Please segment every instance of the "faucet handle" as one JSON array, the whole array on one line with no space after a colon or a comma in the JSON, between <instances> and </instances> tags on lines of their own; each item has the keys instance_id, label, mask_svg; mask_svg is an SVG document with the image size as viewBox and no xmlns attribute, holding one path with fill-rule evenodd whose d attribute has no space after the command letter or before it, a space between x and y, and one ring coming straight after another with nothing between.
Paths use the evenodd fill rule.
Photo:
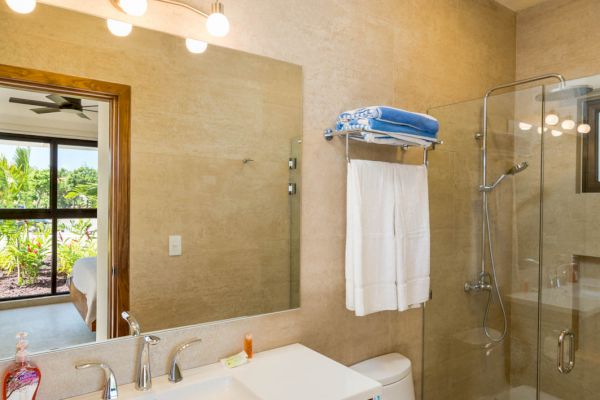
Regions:
<instances>
[{"instance_id":1,"label":"faucet handle","mask_svg":"<svg viewBox=\"0 0 600 400\"><path fill-rule=\"evenodd\" d=\"M140 324L139 323L135 317L128 311L124 311L121 313L121 317L128 323L131 337L132 336L140 336L141 332Z\"/></svg>"},{"instance_id":2,"label":"faucet handle","mask_svg":"<svg viewBox=\"0 0 600 400\"><path fill-rule=\"evenodd\" d=\"M151 345L155 345L159 343L162 340L158 337L153 335L145 335L144 338L144 343Z\"/></svg>"},{"instance_id":3,"label":"faucet handle","mask_svg":"<svg viewBox=\"0 0 600 400\"><path fill-rule=\"evenodd\" d=\"M171 383L176 383L182 380L182 375L178 364L178 360L179 356L182 352L193 344L202 342L202 339L196 338L185 343L178 347L172 359L171 363L171 367L168 379Z\"/></svg>"},{"instance_id":4,"label":"faucet handle","mask_svg":"<svg viewBox=\"0 0 600 400\"><path fill-rule=\"evenodd\" d=\"M101 368L104 371L106 380L105 386L103 390L102 399L105 400L116 400L118 397L118 387L116 379L114 373L110 367L106 364L102 363L87 363L85 364L80 364L76 365L75 369L85 369L93 367Z\"/></svg>"}]
</instances>

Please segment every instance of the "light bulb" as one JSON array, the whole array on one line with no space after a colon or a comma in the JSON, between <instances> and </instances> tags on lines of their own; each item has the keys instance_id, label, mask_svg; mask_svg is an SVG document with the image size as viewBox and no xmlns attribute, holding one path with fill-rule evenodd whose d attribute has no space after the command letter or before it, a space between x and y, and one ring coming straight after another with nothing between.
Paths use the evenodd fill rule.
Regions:
<instances>
[{"instance_id":1,"label":"light bulb","mask_svg":"<svg viewBox=\"0 0 600 400\"><path fill-rule=\"evenodd\" d=\"M583 134L587 134L591 132L591 126L588 124L580 124L577 128L577 132Z\"/></svg>"},{"instance_id":2,"label":"light bulb","mask_svg":"<svg viewBox=\"0 0 600 400\"><path fill-rule=\"evenodd\" d=\"M35 0L5 0L10 9L18 13L25 14L29 14L35 10L37 1Z\"/></svg>"},{"instance_id":3,"label":"light bulb","mask_svg":"<svg viewBox=\"0 0 600 400\"><path fill-rule=\"evenodd\" d=\"M553 126L558 124L559 123L559 119L558 115L554 114L548 114L545 119L546 124L550 125L548 126Z\"/></svg>"},{"instance_id":4,"label":"light bulb","mask_svg":"<svg viewBox=\"0 0 600 400\"><path fill-rule=\"evenodd\" d=\"M563 132L558 130L552 130L551 132L552 136L557 137L559 137L563 135Z\"/></svg>"},{"instance_id":5,"label":"light bulb","mask_svg":"<svg viewBox=\"0 0 600 400\"><path fill-rule=\"evenodd\" d=\"M112 19L107 19L107 26L111 33L116 36L123 37L127 36L131 33L132 29L132 24Z\"/></svg>"},{"instance_id":6,"label":"light bulb","mask_svg":"<svg viewBox=\"0 0 600 400\"><path fill-rule=\"evenodd\" d=\"M206 22L206 26L209 33L214 36L219 37L223 37L227 35L229 31L230 27L229 21L225 15L219 12L213 12L208 18Z\"/></svg>"},{"instance_id":7,"label":"light bulb","mask_svg":"<svg viewBox=\"0 0 600 400\"><path fill-rule=\"evenodd\" d=\"M189 38L186 38L186 46L187 48L191 53L198 54L204 53L206 50L208 45L206 42L193 39Z\"/></svg>"},{"instance_id":8,"label":"light bulb","mask_svg":"<svg viewBox=\"0 0 600 400\"><path fill-rule=\"evenodd\" d=\"M523 122L519 122L519 124L518 125L520 130L525 131L529 131L532 127L532 125L528 123Z\"/></svg>"},{"instance_id":9,"label":"light bulb","mask_svg":"<svg viewBox=\"0 0 600 400\"><path fill-rule=\"evenodd\" d=\"M537 133L541 135L542 133L542 128L540 127L537 128ZM547 132L548 130L547 126L546 128L545 126L543 129L543 132Z\"/></svg>"},{"instance_id":10,"label":"light bulb","mask_svg":"<svg viewBox=\"0 0 600 400\"><path fill-rule=\"evenodd\" d=\"M566 130L570 130L574 129L576 125L575 121L574 121L570 119L567 119L562 122L561 127Z\"/></svg>"},{"instance_id":11,"label":"light bulb","mask_svg":"<svg viewBox=\"0 0 600 400\"><path fill-rule=\"evenodd\" d=\"M148 6L147 0L119 0L119 6L126 14L139 17L144 15L146 13Z\"/></svg>"}]
</instances>

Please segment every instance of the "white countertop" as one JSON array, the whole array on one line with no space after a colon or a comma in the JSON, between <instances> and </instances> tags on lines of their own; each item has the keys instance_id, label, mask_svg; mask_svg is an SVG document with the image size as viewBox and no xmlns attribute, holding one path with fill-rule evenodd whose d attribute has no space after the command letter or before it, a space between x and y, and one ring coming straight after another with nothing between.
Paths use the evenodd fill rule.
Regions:
<instances>
[{"instance_id":1,"label":"white countertop","mask_svg":"<svg viewBox=\"0 0 600 400\"><path fill-rule=\"evenodd\" d=\"M255 354L253 359L247 364L231 369L225 367L219 363L182 371L184 380L176 384L169 383L166 376L154 378L152 390L145 392L136 391L133 384L119 386L119 399L149 400L171 398L169 394L177 390L183 390L194 385L206 385L206 382L232 378L251 392L248 398L256 398L264 400L368 400L381 394L382 387L379 383L352 370L300 344L295 344ZM81 400L90 400L100 398L99 392L74 398ZM194 398L213 398L208 391L207 396L203 397L200 390ZM172 398L179 398L174 392ZM220 398L226 398L222 394Z\"/></svg>"}]
</instances>

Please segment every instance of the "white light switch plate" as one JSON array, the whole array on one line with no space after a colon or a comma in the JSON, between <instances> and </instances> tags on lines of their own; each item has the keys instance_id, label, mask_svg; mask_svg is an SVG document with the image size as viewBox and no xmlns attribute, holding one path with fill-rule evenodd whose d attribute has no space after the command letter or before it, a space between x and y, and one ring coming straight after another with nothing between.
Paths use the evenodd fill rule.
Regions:
<instances>
[{"instance_id":1,"label":"white light switch plate","mask_svg":"<svg viewBox=\"0 0 600 400\"><path fill-rule=\"evenodd\" d=\"M172 235L170 236L169 237L169 256L181 256L182 254L182 239L180 235Z\"/></svg>"}]
</instances>

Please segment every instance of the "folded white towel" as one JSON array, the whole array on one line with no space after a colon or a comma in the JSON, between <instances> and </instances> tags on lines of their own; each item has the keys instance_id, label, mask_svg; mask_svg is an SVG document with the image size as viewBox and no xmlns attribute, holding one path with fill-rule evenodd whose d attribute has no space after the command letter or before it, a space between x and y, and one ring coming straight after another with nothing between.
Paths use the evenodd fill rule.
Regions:
<instances>
[{"instance_id":1,"label":"folded white towel","mask_svg":"<svg viewBox=\"0 0 600 400\"><path fill-rule=\"evenodd\" d=\"M346 307L360 316L386 310L405 310L425 302L429 296L429 226L427 184L427 169L423 166L404 165L362 160L354 160L348 166L347 207L346 274Z\"/></svg>"}]
</instances>

